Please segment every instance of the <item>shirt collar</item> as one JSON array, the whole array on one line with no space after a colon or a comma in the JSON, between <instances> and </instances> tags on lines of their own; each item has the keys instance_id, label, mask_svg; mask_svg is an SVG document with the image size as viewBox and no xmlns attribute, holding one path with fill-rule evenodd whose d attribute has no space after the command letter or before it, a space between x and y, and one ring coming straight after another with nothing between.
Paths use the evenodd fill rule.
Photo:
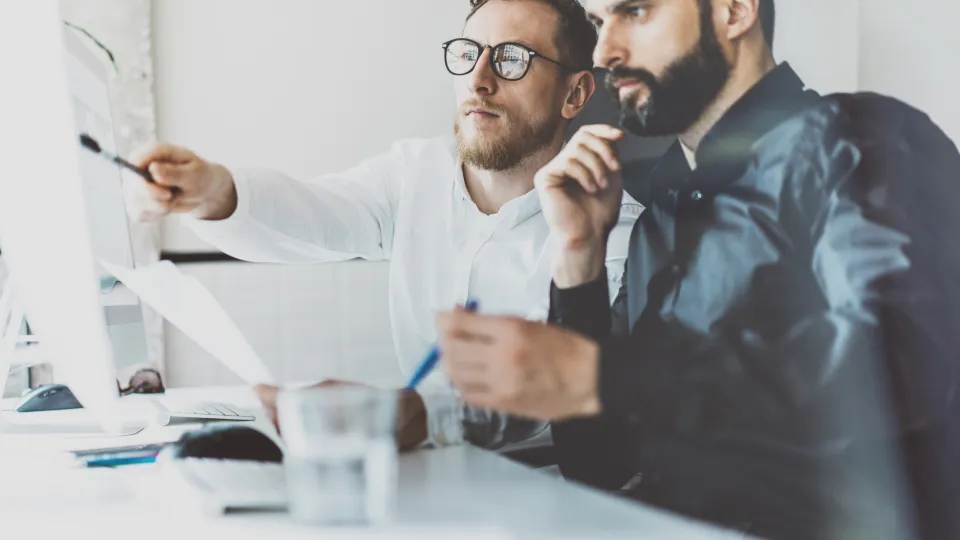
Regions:
<instances>
[{"instance_id":1,"label":"shirt collar","mask_svg":"<svg viewBox=\"0 0 960 540\"><path fill-rule=\"evenodd\" d=\"M535 189L506 203L496 215L509 223L511 227L517 225L538 214L541 210L540 201ZM455 196L461 203L472 207L475 211L479 212L466 187L463 162L457 157L455 172Z\"/></svg>"},{"instance_id":2,"label":"shirt collar","mask_svg":"<svg viewBox=\"0 0 960 540\"><path fill-rule=\"evenodd\" d=\"M691 170L696 170L697 167L696 156L694 151L681 141L678 142L682 151Z\"/></svg>"},{"instance_id":3,"label":"shirt collar","mask_svg":"<svg viewBox=\"0 0 960 540\"><path fill-rule=\"evenodd\" d=\"M754 144L765 134L798 111L817 100L820 95L811 90L805 90L804 83L788 63L784 62L771 71L730 108L704 137L695 155L698 172L745 166L751 157ZM678 139L652 169L651 183L656 184L673 183L679 178L686 179L690 177L691 169Z\"/></svg>"}]
</instances>

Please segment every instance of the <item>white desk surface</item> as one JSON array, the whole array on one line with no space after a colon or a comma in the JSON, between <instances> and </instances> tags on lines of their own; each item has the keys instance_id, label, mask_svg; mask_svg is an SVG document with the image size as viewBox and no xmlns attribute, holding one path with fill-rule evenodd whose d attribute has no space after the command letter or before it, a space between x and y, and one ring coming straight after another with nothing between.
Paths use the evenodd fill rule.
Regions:
<instances>
[{"instance_id":1,"label":"white desk surface","mask_svg":"<svg viewBox=\"0 0 960 540\"><path fill-rule=\"evenodd\" d=\"M139 540L145 538L223 538L238 540L249 538L446 538L628 538L713 539L744 538L741 533L718 529L573 484L510 461L495 454L469 446L415 452L401 456L397 525L381 529L315 529L292 524L283 512L212 516L177 505L178 494L164 489L158 465L131 466L114 469L81 469L68 467L63 459L62 449L132 444L176 439L185 428L165 428L153 424L140 434L120 439L65 439L46 436L0 435L0 536L18 539L20 532L36 537L55 538L54 534L90 536L101 540L111 538ZM246 388L169 390L165 399L201 399L226 402L255 410L257 400ZM133 416L153 415L148 396L131 396L123 403ZM63 411L74 418L81 419L84 411ZM258 418L258 426L269 428ZM10 409L8 401L0 409Z\"/></svg>"}]
</instances>

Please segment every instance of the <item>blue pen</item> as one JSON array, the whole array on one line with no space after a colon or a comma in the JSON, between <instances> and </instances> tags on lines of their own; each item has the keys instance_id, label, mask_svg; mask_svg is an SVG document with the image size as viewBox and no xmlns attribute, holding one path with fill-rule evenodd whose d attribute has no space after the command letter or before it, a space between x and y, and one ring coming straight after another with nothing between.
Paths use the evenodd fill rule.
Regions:
<instances>
[{"instance_id":1,"label":"blue pen","mask_svg":"<svg viewBox=\"0 0 960 540\"><path fill-rule=\"evenodd\" d=\"M157 455L129 456L118 456L114 457L107 457L100 459L90 459L85 462L85 466L89 468L95 468L114 467L127 465L146 464L153 463L157 460Z\"/></svg>"},{"instance_id":2,"label":"blue pen","mask_svg":"<svg viewBox=\"0 0 960 540\"><path fill-rule=\"evenodd\" d=\"M419 366L409 381L406 387L408 391L413 390L432 372L439 360L441 353L438 345L434 345ZM477 302L470 300L465 305L465 310L472 312L476 311L478 306Z\"/></svg>"}]
</instances>

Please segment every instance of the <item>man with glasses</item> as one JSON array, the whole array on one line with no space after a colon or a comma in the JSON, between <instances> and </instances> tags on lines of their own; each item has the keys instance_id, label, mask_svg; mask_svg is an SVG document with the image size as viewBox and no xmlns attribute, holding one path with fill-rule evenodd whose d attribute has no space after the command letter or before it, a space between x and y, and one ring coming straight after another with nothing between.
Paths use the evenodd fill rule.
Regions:
<instances>
[{"instance_id":1,"label":"man with glasses","mask_svg":"<svg viewBox=\"0 0 960 540\"><path fill-rule=\"evenodd\" d=\"M345 172L302 183L276 172L232 170L207 162L185 149L160 144L138 161L151 172L157 183L138 182L134 214L148 219L174 212L186 213L186 221L197 234L226 253L245 260L276 263L304 263L353 259L390 260L390 316L397 357L405 374L412 374L436 340L435 313L473 298L483 312L541 320L547 317L553 244L534 189L534 173L556 156L564 144L564 129L580 112L595 91L591 57L597 34L577 0L474 0L462 37L445 43L435 51L452 75L459 105L452 138L400 141L389 151ZM404 394L398 439L404 448L428 441L441 446L466 441L492 448L530 437L543 429L542 423L518 420L462 405L439 369L414 392ZM610 292L618 290L629 232L641 208L626 197L609 249ZM259 388L268 410L274 407L275 388Z\"/></svg>"}]
</instances>

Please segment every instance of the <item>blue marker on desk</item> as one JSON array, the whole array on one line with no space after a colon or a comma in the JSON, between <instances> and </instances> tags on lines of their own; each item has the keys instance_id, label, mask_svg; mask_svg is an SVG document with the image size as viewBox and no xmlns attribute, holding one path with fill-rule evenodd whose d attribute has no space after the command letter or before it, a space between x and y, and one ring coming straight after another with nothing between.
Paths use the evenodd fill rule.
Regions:
<instances>
[{"instance_id":1,"label":"blue marker on desk","mask_svg":"<svg viewBox=\"0 0 960 540\"><path fill-rule=\"evenodd\" d=\"M406 386L406 390L410 391L415 389L434 369L440 358L441 352L438 345L434 345L425 358L418 367ZM477 302L471 300L466 303L465 310L472 312L476 311L478 306Z\"/></svg>"},{"instance_id":2,"label":"blue marker on desk","mask_svg":"<svg viewBox=\"0 0 960 540\"><path fill-rule=\"evenodd\" d=\"M144 445L140 447L136 447L98 450L76 453L79 460L88 468L118 467L118 466L154 463L163 445Z\"/></svg>"},{"instance_id":3,"label":"blue marker on desk","mask_svg":"<svg viewBox=\"0 0 960 540\"><path fill-rule=\"evenodd\" d=\"M92 459L85 462L86 468L109 468L127 465L147 464L156 462L157 455L145 455L143 456L117 456L112 458Z\"/></svg>"}]
</instances>

